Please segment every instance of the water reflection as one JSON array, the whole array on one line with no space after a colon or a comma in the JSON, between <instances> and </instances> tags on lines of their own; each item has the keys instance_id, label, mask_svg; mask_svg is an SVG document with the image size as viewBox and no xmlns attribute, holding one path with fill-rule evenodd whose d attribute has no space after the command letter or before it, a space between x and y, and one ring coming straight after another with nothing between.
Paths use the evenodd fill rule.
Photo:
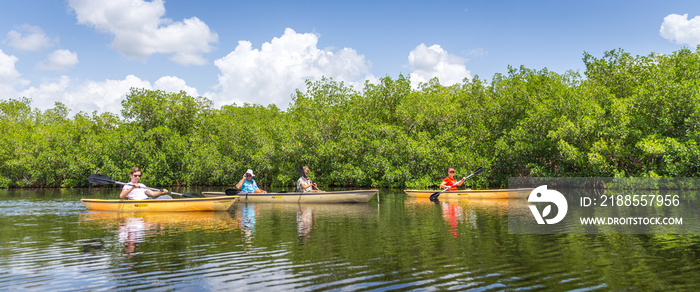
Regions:
<instances>
[{"instance_id":1,"label":"water reflection","mask_svg":"<svg viewBox=\"0 0 700 292\"><path fill-rule=\"evenodd\" d=\"M32 196L7 195L8 191L0 190L0 226L4 227L0 242L0 286L12 291L117 291L150 290L201 291L355 291L574 290L639 290L643 291L694 290L700 283L700 238L696 235L653 234L645 235L570 234L554 235L509 234L507 217L519 213L533 217L523 200L499 200L441 199L439 204L408 198L400 191L382 190L381 203L341 205L271 204L237 204L233 212L197 213L141 213L87 212L78 201L83 194ZM523 208L508 208L510 203Z\"/></svg>"},{"instance_id":2,"label":"water reflection","mask_svg":"<svg viewBox=\"0 0 700 292\"><path fill-rule=\"evenodd\" d=\"M308 237L313 229L317 220L327 220L335 218L339 218L350 219L354 218L363 219L368 219L373 216L376 217L378 211L377 208L367 204L301 204L297 206L297 237L304 239ZM293 206L288 206L285 208L289 208Z\"/></svg>"},{"instance_id":3,"label":"water reflection","mask_svg":"<svg viewBox=\"0 0 700 292\"><path fill-rule=\"evenodd\" d=\"M455 198L442 198L438 201L434 202L426 198L408 197L404 202L407 206L411 206L421 208L432 208L435 206L439 207L443 220L449 226L449 230L453 238L457 238L459 234L459 228L460 224L465 226L470 229L480 229L478 217L483 216L492 216L504 218L510 213L517 214L525 214L525 212L530 212L526 200L510 199L477 199Z\"/></svg>"},{"instance_id":4,"label":"water reflection","mask_svg":"<svg viewBox=\"0 0 700 292\"><path fill-rule=\"evenodd\" d=\"M246 204L236 204L236 217L240 219L241 230L249 242L252 239L259 221L257 218L262 217L287 217L293 214L296 224L297 237L301 239L305 239L311 235L317 220L325 220L341 218L351 219L352 218L365 218L368 216L376 216L378 209L368 204L300 204L268 203L246 203Z\"/></svg>"},{"instance_id":5,"label":"water reflection","mask_svg":"<svg viewBox=\"0 0 700 292\"><path fill-rule=\"evenodd\" d=\"M106 212L94 211L80 214L80 222L85 226L91 226L102 229L111 229L116 228L118 242L124 246L124 255L131 256L138 254L136 251L138 245L157 235L163 235L166 230L172 233L176 233L200 230L214 230L223 231L240 229L240 223L232 217L230 213L226 212Z\"/></svg>"},{"instance_id":6,"label":"water reflection","mask_svg":"<svg viewBox=\"0 0 700 292\"><path fill-rule=\"evenodd\" d=\"M314 221L314 217L313 210L311 207L299 205L297 212L297 236L303 239L308 236L313 226Z\"/></svg>"},{"instance_id":7,"label":"water reflection","mask_svg":"<svg viewBox=\"0 0 700 292\"><path fill-rule=\"evenodd\" d=\"M256 219L257 210L255 205L249 204L238 204L237 206L236 217L239 218L239 223L241 227L241 231L245 238L246 242L250 242L252 238L255 231Z\"/></svg>"},{"instance_id":8,"label":"water reflection","mask_svg":"<svg viewBox=\"0 0 700 292\"><path fill-rule=\"evenodd\" d=\"M136 248L136 244L144 241L145 233L147 228L144 219L141 217L129 217L127 218L122 218L122 219L118 226L118 237L120 243L124 244L124 254L129 256L134 254Z\"/></svg>"}]
</instances>

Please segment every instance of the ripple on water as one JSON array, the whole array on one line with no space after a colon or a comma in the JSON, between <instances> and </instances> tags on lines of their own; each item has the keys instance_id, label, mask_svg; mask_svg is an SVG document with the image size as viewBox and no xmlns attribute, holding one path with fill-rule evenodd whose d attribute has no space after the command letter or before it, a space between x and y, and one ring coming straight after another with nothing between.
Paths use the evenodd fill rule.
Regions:
<instances>
[{"instance_id":1,"label":"ripple on water","mask_svg":"<svg viewBox=\"0 0 700 292\"><path fill-rule=\"evenodd\" d=\"M433 205L404 204L404 198L397 195L394 199L382 197L382 208L354 209L350 206L341 206L324 213L311 208L304 235L299 237L298 206L279 208L271 206L252 208L255 227L248 236L242 235L239 213L235 212L215 227L185 228L179 223L157 223L140 237L134 252L127 253L115 220L100 222L82 219L78 215L85 208L80 202L49 199L15 198L0 201L0 217L7 232L0 237L0 286L20 290L110 290L193 290L311 291L406 290L426 291L443 290L534 290L553 289L570 290L623 289L628 286L642 290L691 290L698 278L697 237L637 237L509 235L504 216L469 210L468 204L458 203L465 209L447 222L442 209Z\"/></svg>"},{"instance_id":2,"label":"ripple on water","mask_svg":"<svg viewBox=\"0 0 700 292\"><path fill-rule=\"evenodd\" d=\"M70 200L65 201L63 200L41 200L37 201L29 200L8 200L4 201L0 200L0 216L15 216L38 215L54 214L57 215L71 215L78 214L85 211L85 207L80 201Z\"/></svg>"}]
</instances>

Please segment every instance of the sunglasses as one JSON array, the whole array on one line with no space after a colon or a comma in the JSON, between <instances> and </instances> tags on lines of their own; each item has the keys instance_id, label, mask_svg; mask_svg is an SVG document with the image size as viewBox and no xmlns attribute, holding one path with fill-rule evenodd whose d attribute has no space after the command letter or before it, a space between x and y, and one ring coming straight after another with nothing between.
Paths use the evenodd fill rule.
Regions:
<instances>
[{"instance_id":1,"label":"sunglasses","mask_svg":"<svg viewBox=\"0 0 700 292\"><path fill-rule=\"evenodd\" d=\"M132 175L135 177L141 177L141 175Z\"/></svg>"},{"instance_id":2,"label":"sunglasses","mask_svg":"<svg viewBox=\"0 0 700 292\"><path fill-rule=\"evenodd\" d=\"M455 173L455 171L449 171L449 173Z\"/></svg>"}]
</instances>

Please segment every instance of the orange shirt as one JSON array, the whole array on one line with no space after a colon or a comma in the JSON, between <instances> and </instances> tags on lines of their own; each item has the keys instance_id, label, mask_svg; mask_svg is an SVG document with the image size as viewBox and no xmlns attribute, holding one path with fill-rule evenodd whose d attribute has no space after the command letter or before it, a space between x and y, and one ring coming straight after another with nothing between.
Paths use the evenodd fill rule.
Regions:
<instances>
[{"instance_id":1,"label":"orange shirt","mask_svg":"<svg viewBox=\"0 0 700 292\"><path fill-rule=\"evenodd\" d=\"M455 185L457 182L456 180L448 176L443 180L447 186L453 186L449 189L452 190L457 190L457 186Z\"/></svg>"}]
</instances>

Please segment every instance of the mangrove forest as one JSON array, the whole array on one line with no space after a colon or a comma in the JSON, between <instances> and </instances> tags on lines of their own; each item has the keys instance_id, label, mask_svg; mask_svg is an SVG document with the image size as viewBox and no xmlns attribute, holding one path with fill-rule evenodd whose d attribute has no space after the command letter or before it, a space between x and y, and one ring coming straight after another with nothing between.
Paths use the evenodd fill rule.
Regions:
<instances>
[{"instance_id":1,"label":"mangrove forest","mask_svg":"<svg viewBox=\"0 0 700 292\"><path fill-rule=\"evenodd\" d=\"M292 93L292 102L283 110L274 105L245 104L216 107L209 98L189 96L184 92L170 92L133 88L123 101L121 113L73 113L62 102L47 110L34 109L29 98L0 99L0 187L86 187L89 174L98 173L108 175L116 180L127 180L129 168L140 167L144 172L144 184L156 186L233 186L248 168L254 170L259 185L277 187L293 186L298 178L297 166L309 165L313 179L322 187L436 187L449 167L455 168L459 178L479 167L485 168L483 173L469 180L472 188L507 187L508 177L535 176L573 177L700 177L700 50L682 49L672 53L634 56L620 49L606 52L600 58L584 52L585 71L554 72L511 66L488 81L475 77L450 86L442 86L437 78L413 88L407 76L385 77L376 83L365 82L364 88L355 88L329 78L307 82L305 89Z\"/></svg>"}]
</instances>

